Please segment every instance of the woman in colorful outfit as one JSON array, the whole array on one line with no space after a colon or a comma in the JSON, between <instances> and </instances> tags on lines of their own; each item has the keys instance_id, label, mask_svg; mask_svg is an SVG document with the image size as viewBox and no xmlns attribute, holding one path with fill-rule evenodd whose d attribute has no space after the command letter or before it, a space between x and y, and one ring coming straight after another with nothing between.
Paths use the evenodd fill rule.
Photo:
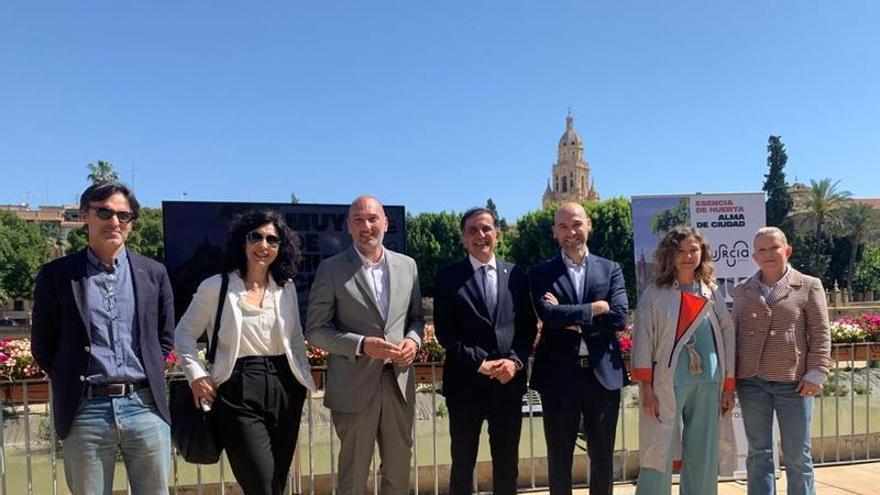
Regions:
<instances>
[{"instance_id":1,"label":"woman in colorful outfit","mask_svg":"<svg viewBox=\"0 0 880 495\"><path fill-rule=\"evenodd\" d=\"M716 495L719 469L719 436L722 429L725 439L733 437L729 415L734 403L735 330L726 305L715 284L711 250L704 236L695 228L678 226L664 236L655 253L656 276L640 297L633 337L632 378L640 383L641 416L640 421L640 470L637 495L670 495L672 469L681 467L680 490L681 495ZM732 469L725 454L724 474Z\"/></svg>"}]
</instances>

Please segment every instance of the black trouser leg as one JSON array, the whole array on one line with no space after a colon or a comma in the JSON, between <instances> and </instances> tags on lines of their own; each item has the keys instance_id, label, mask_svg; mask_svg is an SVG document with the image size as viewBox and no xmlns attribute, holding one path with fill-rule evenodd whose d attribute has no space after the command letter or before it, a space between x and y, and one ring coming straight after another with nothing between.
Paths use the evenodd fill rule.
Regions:
<instances>
[{"instance_id":1,"label":"black trouser leg","mask_svg":"<svg viewBox=\"0 0 880 495\"><path fill-rule=\"evenodd\" d=\"M283 491L295 447L301 413L306 390L294 380L285 359L261 358L240 358L231 377L219 387L218 396L214 406L214 424L223 442L234 475L245 495L280 495Z\"/></svg>"},{"instance_id":2,"label":"black trouser leg","mask_svg":"<svg viewBox=\"0 0 880 495\"><path fill-rule=\"evenodd\" d=\"M580 404L581 394L579 384L572 384L572 389L566 394L547 393L541 394L545 439L547 444L549 489L551 495L570 495L572 491L572 469L573 455L581 412Z\"/></svg>"},{"instance_id":3,"label":"black trouser leg","mask_svg":"<svg viewBox=\"0 0 880 495\"><path fill-rule=\"evenodd\" d=\"M475 401L471 402L459 402L447 403L449 414L449 425L451 444L451 457L452 463L450 474L449 490L450 495L458 495L471 494L473 490L473 473L478 453L479 441L483 420L486 416L486 409L487 403L483 401Z\"/></svg>"},{"instance_id":4,"label":"black trouser leg","mask_svg":"<svg viewBox=\"0 0 880 495\"><path fill-rule=\"evenodd\" d=\"M276 380L274 389L270 398L274 395L274 404L267 404L267 426L272 442L272 454L275 460L272 481L273 493L280 495L284 490L297 442L302 410L307 391L289 372L275 375Z\"/></svg>"},{"instance_id":5,"label":"black trouser leg","mask_svg":"<svg viewBox=\"0 0 880 495\"><path fill-rule=\"evenodd\" d=\"M613 455L620 401L620 390L607 390L601 385L591 372L586 383L583 401L583 413L590 463L590 495L613 495Z\"/></svg>"},{"instance_id":6,"label":"black trouser leg","mask_svg":"<svg viewBox=\"0 0 880 495\"><path fill-rule=\"evenodd\" d=\"M489 405L488 414L488 427L490 448L492 456L493 474L493 494L498 495L513 495L517 493L518 463L518 456L522 419L522 403L521 398L513 401L494 401Z\"/></svg>"}]
</instances>

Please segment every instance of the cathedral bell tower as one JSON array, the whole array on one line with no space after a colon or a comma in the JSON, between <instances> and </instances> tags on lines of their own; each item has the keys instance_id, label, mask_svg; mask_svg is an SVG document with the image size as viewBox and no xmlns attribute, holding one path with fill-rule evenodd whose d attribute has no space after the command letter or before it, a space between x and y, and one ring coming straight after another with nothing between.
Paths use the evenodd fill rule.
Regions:
<instances>
[{"instance_id":1,"label":"cathedral bell tower","mask_svg":"<svg viewBox=\"0 0 880 495\"><path fill-rule=\"evenodd\" d=\"M589 201L597 201L599 197L594 185L589 176L589 165L584 159L584 152L583 141L574 128L573 117L570 112L566 118L566 129L559 141L557 153L557 161L552 167L550 180L549 180L542 199L542 207L546 207L550 204L572 201L581 203Z\"/></svg>"}]
</instances>

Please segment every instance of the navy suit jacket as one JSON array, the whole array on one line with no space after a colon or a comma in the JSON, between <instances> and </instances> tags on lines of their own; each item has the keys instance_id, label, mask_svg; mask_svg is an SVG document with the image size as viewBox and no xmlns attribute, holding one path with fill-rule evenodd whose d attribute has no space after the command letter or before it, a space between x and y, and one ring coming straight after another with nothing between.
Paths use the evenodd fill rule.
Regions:
<instances>
[{"instance_id":1,"label":"navy suit jacket","mask_svg":"<svg viewBox=\"0 0 880 495\"><path fill-rule=\"evenodd\" d=\"M536 318L530 297L528 276L522 268L496 258L498 289L496 309L494 319L488 312L480 287L469 258L439 270L436 278L434 302L434 320L436 337L446 351L443 375L443 393L448 401L468 401L476 397L497 398L521 398L526 389L526 369L519 370L511 381L504 385L477 372L483 361L505 358L518 360L526 367L536 334Z\"/></svg>"},{"instance_id":2,"label":"navy suit jacket","mask_svg":"<svg viewBox=\"0 0 880 495\"><path fill-rule=\"evenodd\" d=\"M573 284L560 254L533 267L530 273L533 299L538 316L543 322L541 337L536 349L530 386L542 393L565 393L577 375L576 363L581 340L586 341L591 367L598 381L608 390L617 390L628 383L616 332L625 329L628 310L628 303L622 271L617 263L590 253L587 260L583 301L577 301ZM593 317L590 304L599 300L608 301L610 312ZM560 305L554 306L544 301L543 294L550 291L557 299ZM573 325L580 326L581 333L565 328Z\"/></svg>"},{"instance_id":3,"label":"navy suit jacket","mask_svg":"<svg viewBox=\"0 0 880 495\"><path fill-rule=\"evenodd\" d=\"M52 382L55 427L60 438L65 438L68 434L85 388L85 378L90 360L89 315L86 305L86 288L87 256L85 250L48 262L40 270L35 285L31 349L36 362L49 376ZM165 389L164 361L173 347L174 313L172 290L164 265L128 250L129 264L132 276L139 330L141 359L159 413L166 422L170 422Z\"/></svg>"}]
</instances>

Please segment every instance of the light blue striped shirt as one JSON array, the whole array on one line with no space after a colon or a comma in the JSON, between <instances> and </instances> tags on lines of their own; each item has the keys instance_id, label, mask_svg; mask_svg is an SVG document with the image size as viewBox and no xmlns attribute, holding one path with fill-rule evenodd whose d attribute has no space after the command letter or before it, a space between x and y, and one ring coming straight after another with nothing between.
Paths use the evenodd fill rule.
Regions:
<instances>
[{"instance_id":1,"label":"light blue striped shirt","mask_svg":"<svg viewBox=\"0 0 880 495\"><path fill-rule=\"evenodd\" d=\"M86 297L90 323L89 335L91 356L87 376L87 381L94 384L127 382L135 382L147 379L141 359L134 287L127 252L124 248L110 268L102 264L91 250L87 250L87 289Z\"/></svg>"}]
</instances>

